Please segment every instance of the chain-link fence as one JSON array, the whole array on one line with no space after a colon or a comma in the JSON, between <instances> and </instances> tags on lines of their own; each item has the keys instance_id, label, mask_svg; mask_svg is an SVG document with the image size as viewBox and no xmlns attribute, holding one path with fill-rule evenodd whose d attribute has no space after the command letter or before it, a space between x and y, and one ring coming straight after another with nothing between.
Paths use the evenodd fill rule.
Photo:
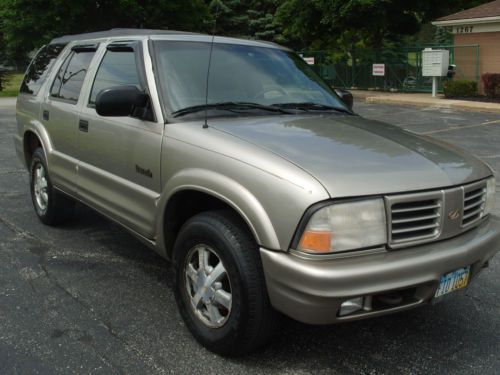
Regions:
<instances>
[{"instance_id":1,"label":"chain-link fence","mask_svg":"<svg viewBox=\"0 0 500 375\"><path fill-rule=\"evenodd\" d=\"M338 56L332 56L325 51L305 51L300 54L304 57L314 57L313 69L325 79L330 85L341 88L350 88L405 91L410 92L432 92L432 77L422 77L422 50L428 46L417 46L415 47L407 47L394 50L376 50L364 49L356 51L356 59L352 59L352 56L347 56L340 62L334 62L339 60ZM456 65L456 72L455 79L463 79L479 81L480 77L479 68L479 45L452 46L448 45L431 45L432 49L448 49L450 53L450 64ZM373 76L372 71L373 64L385 64L385 76ZM448 78L444 77L439 79L439 89L442 90L442 85Z\"/></svg>"}]
</instances>

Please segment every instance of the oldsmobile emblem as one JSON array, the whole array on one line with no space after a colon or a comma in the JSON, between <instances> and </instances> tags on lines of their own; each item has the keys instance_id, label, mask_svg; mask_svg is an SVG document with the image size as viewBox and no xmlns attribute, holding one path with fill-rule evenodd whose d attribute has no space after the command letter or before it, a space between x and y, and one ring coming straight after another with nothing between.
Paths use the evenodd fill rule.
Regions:
<instances>
[{"instance_id":1,"label":"oldsmobile emblem","mask_svg":"<svg viewBox=\"0 0 500 375\"><path fill-rule=\"evenodd\" d=\"M455 220L459 218L460 217L460 213L459 209L457 209L450 211L448 214L448 218L451 220Z\"/></svg>"}]
</instances>

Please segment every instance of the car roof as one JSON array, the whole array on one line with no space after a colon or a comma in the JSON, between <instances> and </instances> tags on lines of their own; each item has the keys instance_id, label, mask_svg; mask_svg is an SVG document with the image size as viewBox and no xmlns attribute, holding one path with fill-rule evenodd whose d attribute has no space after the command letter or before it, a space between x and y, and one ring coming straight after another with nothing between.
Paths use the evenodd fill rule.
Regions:
<instances>
[{"instance_id":1,"label":"car roof","mask_svg":"<svg viewBox=\"0 0 500 375\"><path fill-rule=\"evenodd\" d=\"M109 39L125 37L152 37L155 39L160 39L174 37L180 37L184 40L201 41L207 41L211 40L212 36L205 34L190 32L170 30L146 29L122 28L116 28L110 30L62 36L51 40L50 44L65 44L73 42L100 39ZM216 36L216 42L239 44L245 44L258 45L283 49L288 49L273 42L255 40L251 40L227 37Z\"/></svg>"},{"instance_id":2,"label":"car roof","mask_svg":"<svg viewBox=\"0 0 500 375\"><path fill-rule=\"evenodd\" d=\"M169 30L147 29L121 28L110 29L110 30L86 33L78 34L67 35L55 38L49 44L58 44L67 43L75 41L108 38L114 37L131 36L167 35L202 35L199 34L188 32Z\"/></svg>"}]
</instances>

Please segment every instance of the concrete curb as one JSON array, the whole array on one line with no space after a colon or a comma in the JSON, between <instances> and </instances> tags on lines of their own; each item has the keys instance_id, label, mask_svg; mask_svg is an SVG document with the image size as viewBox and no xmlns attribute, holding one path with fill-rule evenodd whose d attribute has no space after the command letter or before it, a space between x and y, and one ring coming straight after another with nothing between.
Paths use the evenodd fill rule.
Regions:
<instances>
[{"instance_id":1,"label":"concrete curb","mask_svg":"<svg viewBox=\"0 0 500 375\"><path fill-rule=\"evenodd\" d=\"M357 99L365 100L367 103L404 105L423 107L446 108L467 111L475 111L495 113L500 113L500 103L490 103L461 100L445 99L442 95L433 99L429 94L401 94L397 93L391 94L378 94L371 92L357 92L353 90L353 96Z\"/></svg>"},{"instance_id":2,"label":"concrete curb","mask_svg":"<svg viewBox=\"0 0 500 375\"><path fill-rule=\"evenodd\" d=\"M0 98L0 107L11 107L16 105L17 97L4 97Z\"/></svg>"}]
</instances>

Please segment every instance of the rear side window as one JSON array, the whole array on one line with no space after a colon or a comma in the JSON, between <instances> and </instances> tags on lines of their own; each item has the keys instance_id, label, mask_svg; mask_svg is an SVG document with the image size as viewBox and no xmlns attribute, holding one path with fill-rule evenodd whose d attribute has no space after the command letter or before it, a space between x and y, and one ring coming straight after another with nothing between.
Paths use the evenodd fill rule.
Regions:
<instances>
[{"instance_id":1,"label":"rear side window","mask_svg":"<svg viewBox=\"0 0 500 375\"><path fill-rule=\"evenodd\" d=\"M80 51L82 52L73 51L66 59L64 63L61 67L52 85L50 93L51 97L70 101L76 103L78 100L83 83L90 63L96 51Z\"/></svg>"},{"instance_id":2,"label":"rear side window","mask_svg":"<svg viewBox=\"0 0 500 375\"><path fill-rule=\"evenodd\" d=\"M117 86L130 85L135 86L141 90L141 87L138 72L138 68L134 52L132 50L128 51L114 51L108 50L105 55L96 74L90 97L89 103L93 105L98 94L104 89Z\"/></svg>"},{"instance_id":3,"label":"rear side window","mask_svg":"<svg viewBox=\"0 0 500 375\"><path fill-rule=\"evenodd\" d=\"M65 46L65 44L51 44L41 48L31 63L21 85L20 92L30 94L37 95L41 87L47 78L50 71L55 61Z\"/></svg>"}]
</instances>

